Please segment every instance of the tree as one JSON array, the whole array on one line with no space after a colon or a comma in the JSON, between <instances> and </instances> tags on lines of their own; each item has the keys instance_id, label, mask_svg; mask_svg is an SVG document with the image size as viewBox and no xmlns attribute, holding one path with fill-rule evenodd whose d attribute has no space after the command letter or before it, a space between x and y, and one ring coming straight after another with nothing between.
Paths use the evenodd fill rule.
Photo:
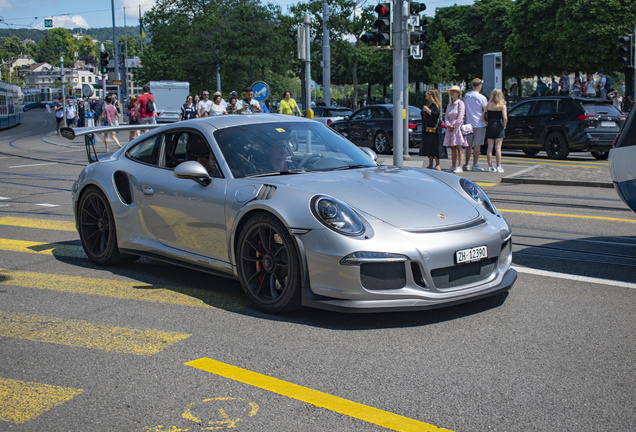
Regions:
<instances>
[{"instance_id":1,"label":"tree","mask_svg":"<svg viewBox=\"0 0 636 432\"><path fill-rule=\"evenodd\" d=\"M125 36L118 37L118 49L121 54L126 54L126 39L127 41L127 48L128 58L141 56L141 36L134 37L130 35Z\"/></svg>"},{"instance_id":2,"label":"tree","mask_svg":"<svg viewBox=\"0 0 636 432\"><path fill-rule=\"evenodd\" d=\"M86 35L79 41L78 48L78 58L83 61L87 64L95 65L97 63L95 53L96 46L91 37Z\"/></svg>"},{"instance_id":3,"label":"tree","mask_svg":"<svg viewBox=\"0 0 636 432\"><path fill-rule=\"evenodd\" d=\"M73 38L67 30L63 28L53 28L55 29L48 30L44 38L39 41L38 44L36 56L36 61L41 62L46 62L55 65L60 65L59 59L62 55L68 63L70 62L78 48Z\"/></svg>"},{"instance_id":4,"label":"tree","mask_svg":"<svg viewBox=\"0 0 636 432\"><path fill-rule=\"evenodd\" d=\"M9 37L0 37L0 55L5 59L25 54L26 48L23 44L21 39L16 36Z\"/></svg>"},{"instance_id":5,"label":"tree","mask_svg":"<svg viewBox=\"0 0 636 432\"><path fill-rule=\"evenodd\" d=\"M425 67L427 73L431 84L436 87L441 83L450 83L455 81L458 77L455 71L455 59L458 54L452 53L450 47L447 43L441 32L438 32L438 36L431 46L431 65Z\"/></svg>"}]
</instances>

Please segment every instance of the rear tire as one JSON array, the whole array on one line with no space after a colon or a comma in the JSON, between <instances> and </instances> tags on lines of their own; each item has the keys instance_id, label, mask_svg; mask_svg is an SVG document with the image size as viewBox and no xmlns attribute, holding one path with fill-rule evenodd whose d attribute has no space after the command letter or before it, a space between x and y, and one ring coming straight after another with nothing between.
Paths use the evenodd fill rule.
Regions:
<instances>
[{"instance_id":1,"label":"rear tire","mask_svg":"<svg viewBox=\"0 0 636 432\"><path fill-rule=\"evenodd\" d=\"M119 251L117 244L117 235L113 213L107 198L101 190L94 186L90 186L83 192L78 209L78 221L80 238L84 250L89 259L93 262L99 265L105 266L117 264L123 262L136 260L138 256L123 254Z\"/></svg>"},{"instance_id":2,"label":"rear tire","mask_svg":"<svg viewBox=\"0 0 636 432\"><path fill-rule=\"evenodd\" d=\"M373 147L375 152L379 154L390 154L391 149L387 135L382 131L378 131L374 138Z\"/></svg>"},{"instance_id":3,"label":"rear tire","mask_svg":"<svg viewBox=\"0 0 636 432\"><path fill-rule=\"evenodd\" d=\"M594 158L598 160L607 160L609 155L609 150L608 152L596 151L592 151L591 153Z\"/></svg>"},{"instance_id":4,"label":"rear tire","mask_svg":"<svg viewBox=\"0 0 636 432\"><path fill-rule=\"evenodd\" d=\"M537 155L539 152L539 150L523 150L523 153L527 156L531 157Z\"/></svg>"},{"instance_id":5,"label":"rear tire","mask_svg":"<svg viewBox=\"0 0 636 432\"><path fill-rule=\"evenodd\" d=\"M569 153L569 150L567 142L564 137L560 132L553 132L548 135L545 142L545 150L549 159L557 159L562 160L566 159Z\"/></svg>"}]
</instances>

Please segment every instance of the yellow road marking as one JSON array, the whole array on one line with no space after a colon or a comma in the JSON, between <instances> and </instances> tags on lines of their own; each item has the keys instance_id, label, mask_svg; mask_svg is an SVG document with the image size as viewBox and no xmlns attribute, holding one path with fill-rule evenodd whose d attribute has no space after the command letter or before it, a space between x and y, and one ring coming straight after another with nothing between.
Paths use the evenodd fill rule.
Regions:
<instances>
[{"instance_id":1,"label":"yellow road marking","mask_svg":"<svg viewBox=\"0 0 636 432\"><path fill-rule=\"evenodd\" d=\"M202 358L184 364L189 366L266 390L355 418L390 429L398 431L439 432L445 431L450 432L448 429L444 429L422 422L335 396L244 369L207 358Z\"/></svg>"},{"instance_id":2,"label":"yellow road marking","mask_svg":"<svg viewBox=\"0 0 636 432\"><path fill-rule=\"evenodd\" d=\"M160 352L169 346L188 338L191 334L145 329L136 329L103 324L91 324L84 320L62 319L54 317L32 315L0 311L0 336L26 340L85 348L97 349L121 353L150 356Z\"/></svg>"},{"instance_id":3,"label":"yellow road marking","mask_svg":"<svg viewBox=\"0 0 636 432\"><path fill-rule=\"evenodd\" d=\"M549 216L565 217L572 218L592 219L603 220L636 223L636 220L632 219L613 218L609 217L595 216L577 215L567 214L552 213L532 211L515 210L505 209L497 209L501 212L519 213L540 215Z\"/></svg>"},{"instance_id":4,"label":"yellow road marking","mask_svg":"<svg viewBox=\"0 0 636 432\"><path fill-rule=\"evenodd\" d=\"M502 157L502 161L509 163L513 162L523 164L534 164L556 166L562 166L580 168L601 168L598 164L594 164L590 163L589 165L584 163L578 162L574 162L569 164L556 162L539 161L523 160L524 159L506 158Z\"/></svg>"},{"instance_id":5,"label":"yellow road marking","mask_svg":"<svg viewBox=\"0 0 636 432\"><path fill-rule=\"evenodd\" d=\"M4 239L0 239L0 250L29 253L70 257L86 258L86 254L84 252L82 247L78 245L69 245L57 243L47 243L18 240Z\"/></svg>"},{"instance_id":6,"label":"yellow road marking","mask_svg":"<svg viewBox=\"0 0 636 432\"><path fill-rule=\"evenodd\" d=\"M0 217L0 225L4 225L51 230L70 231L76 232L75 223L73 222L50 220L25 218L7 217Z\"/></svg>"},{"instance_id":7,"label":"yellow road marking","mask_svg":"<svg viewBox=\"0 0 636 432\"><path fill-rule=\"evenodd\" d=\"M499 183L491 183L477 182L475 183L481 187L492 187L497 185Z\"/></svg>"},{"instance_id":8,"label":"yellow road marking","mask_svg":"<svg viewBox=\"0 0 636 432\"><path fill-rule=\"evenodd\" d=\"M241 310L245 308L246 302L241 294L231 297L227 294L216 293L209 290L163 285L154 285L136 282L63 275L0 269L0 284L81 294L150 302L169 304L192 307L233 310ZM216 304L217 307L210 306Z\"/></svg>"},{"instance_id":9,"label":"yellow road marking","mask_svg":"<svg viewBox=\"0 0 636 432\"><path fill-rule=\"evenodd\" d=\"M601 165L609 165L609 161L591 160L579 160L575 159L571 160L563 160L547 159L524 157L502 156L502 159L510 160L527 161L544 161L548 163L576 164Z\"/></svg>"},{"instance_id":10,"label":"yellow road marking","mask_svg":"<svg viewBox=\"0 0 636 432\"><path fill-rule=\"evenodd\" d=\"M67 388L32 382L26 382L3 378L0 378L0 421L16 423L24 423L65 402L82 393L82 389Z\"/></svg>"}]
</instances>

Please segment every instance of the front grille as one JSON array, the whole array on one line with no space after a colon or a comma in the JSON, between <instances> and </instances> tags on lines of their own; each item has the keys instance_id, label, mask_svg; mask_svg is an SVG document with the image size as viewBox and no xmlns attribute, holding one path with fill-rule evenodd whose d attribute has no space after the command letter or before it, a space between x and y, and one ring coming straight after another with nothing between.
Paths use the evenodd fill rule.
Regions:
<instances>
[{"instance_id":1,"label":"front grille","mask_svg":"<svg viewBox=\"0 0 636 432\"><path fill-rule=\"evenodd\" d=\"M474 283L487 279L495 270L497 263L497 257L476 262L432 270L431 275L435 286L440 289L451 288Z\"/></svg>"},{"instance_id":2,"label":"front grille","mask_svg":"<svg viewBox=\"0 0 636 432\"><path fill-rule=\"evenodd\" d=\"M389 262L385 263L364 263L360 265L360 277L362 286L367 289L372 290L390 290L403 288L406 284L406 271L404 262Z\"/></svg>"}]
</instances>

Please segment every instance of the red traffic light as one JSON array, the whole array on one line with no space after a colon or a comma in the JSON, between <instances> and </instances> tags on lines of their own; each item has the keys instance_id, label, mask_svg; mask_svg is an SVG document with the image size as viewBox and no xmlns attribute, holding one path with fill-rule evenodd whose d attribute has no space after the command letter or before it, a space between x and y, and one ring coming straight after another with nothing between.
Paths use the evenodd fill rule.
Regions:
<instances>
[{"instance_id":1,"label":"red traffic light","mask_svg":"<svg viewBox=\"0 0 636 432\"><path fill-rule=\"evenodd\" d=\"M390 14L390 10L387 4L378 4L375 9L375 12L380 16L382 16Z\"/></svg>"}]
</instances>

